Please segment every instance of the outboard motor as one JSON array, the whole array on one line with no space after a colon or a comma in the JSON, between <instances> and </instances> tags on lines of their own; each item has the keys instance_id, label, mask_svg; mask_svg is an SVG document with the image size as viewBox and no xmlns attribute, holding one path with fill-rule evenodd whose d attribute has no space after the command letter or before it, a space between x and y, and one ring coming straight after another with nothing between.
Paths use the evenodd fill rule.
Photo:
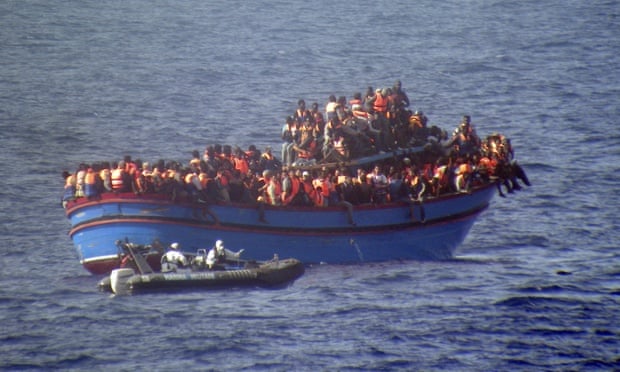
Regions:
<instances>
[{"instance_id":1,"label":"outboard motor","mask_svg":"<svg viewBox=\"0 0 620 372\"><path fill-rule=\"evenodd\" d=\"M121 295L129 293L130 289L127 284L128 279L135 274L134 270L130 268L119 268L121 269L116 269L111 272L110 277L110 282L111 288L113 293Z\"/></svg>"}]
</instances>

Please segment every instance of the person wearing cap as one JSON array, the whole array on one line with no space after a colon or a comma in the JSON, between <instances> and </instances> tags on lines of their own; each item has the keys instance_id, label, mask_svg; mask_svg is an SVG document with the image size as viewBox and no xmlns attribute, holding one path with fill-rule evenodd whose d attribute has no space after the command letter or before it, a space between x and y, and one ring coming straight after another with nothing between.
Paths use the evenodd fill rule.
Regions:
<instances>
[{"instance_id":1,"label":"person wearing cap","mask_svg":"<svg viewBox=\"0 0 620 372\"><path fill-rule=\"evenodd\" d=\"M162 267L161 271L164 272L176 271L178 267L183 267L188 265L188 261L186 257L179 250L181 244L175 242L170 245L169 249L162 257L161 261Z\"/></svg>"},{"instance_id":2,"label":"person wearing cap","mask_svg":"<svg viewBox=\"0 0 620 372\"><path fill-rule=\"evenodd\" d=\"M303 170L301 178L301 186L308 198L308 205L320 206L321 207L326 206L326 202L322 196L315 188L313 184L313 179L309 171Z\"/></svg>"},{"instance_id":3,"label":"person wearing cap","mask_svg":"<svg viewBox=\"0 0 620 372\"><path fill-rule=\"evenodd\" d=\"M206 262L208 268L213 270L221 269L221 266L229 261L234 261L239 258L244 251L244 249L242 249L237 252L233 252L225 248L223 240L217 240L213 248L211 248L207 255Z\"/></svg>"}]
</instances>

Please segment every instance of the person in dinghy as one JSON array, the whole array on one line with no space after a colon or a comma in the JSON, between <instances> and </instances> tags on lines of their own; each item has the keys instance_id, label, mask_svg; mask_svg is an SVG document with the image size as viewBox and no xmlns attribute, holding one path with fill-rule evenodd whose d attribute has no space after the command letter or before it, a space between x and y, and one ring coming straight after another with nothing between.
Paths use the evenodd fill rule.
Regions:
<instances>
[{"instance_id":1,"label":"person in dinghy","mask_svg":"<svg viewBox=\"0 0 620 372\"><path fill-rule=\"evenodd\" d=\"M225 248L223 240L217 240L214 247L208 252L206 260L207 267L211 270L220 270L224 269L224 264L230 261L234 261L239 258L244 251L244 249L239 250L238 252L234 252Z\"/></svg>"},{"instance_id":2,"label":"person in dinghy","mask_svg":"<svg viewBox=\"0 0 620 372\"><path fill-rule=\"evenodd\" d=\"M188 261L184 254L179 251L180 244L175 242L170 245L170 249L162 256L161 263L161 272L176 272L179 267L184 267L188 266Z\"/></svg>"}]
</instances>

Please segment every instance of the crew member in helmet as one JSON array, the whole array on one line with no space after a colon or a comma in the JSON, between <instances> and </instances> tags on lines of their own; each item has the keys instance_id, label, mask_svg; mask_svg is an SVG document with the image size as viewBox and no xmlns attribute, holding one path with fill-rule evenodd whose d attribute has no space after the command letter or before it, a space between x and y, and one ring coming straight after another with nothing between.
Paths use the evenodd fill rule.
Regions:
<instances>
[{"instance_id":1,"label":"crew member in helmet","mask_svg":"<svg viewBox=\"0 0 620 372\"><path fill-rule=\"evenodd\" d=\"M178 242L173 242L170 246L169 250L163 255L161 261L162 267L161 271L163 272L176 271L178 267L183 267L188 265L188 261L186 257L179 250L180 246Z\"/></svg>"},{"instance_id":2,"label":"crew member in helmet","mask_svg":"<svg viewBox=\"0 0 620 372\"><path fill-rule=\"evenodd\" d=\"M216 269L219 265L223 265L228 261L234 261L234 259L239 258L242 253L243 253L244 249L242 249L236 253L229 250L224 247L224 242L221 240L217 240L214 247L209 251L207 257L206 261L208 269Z\"/></svg>"}]
</instances>

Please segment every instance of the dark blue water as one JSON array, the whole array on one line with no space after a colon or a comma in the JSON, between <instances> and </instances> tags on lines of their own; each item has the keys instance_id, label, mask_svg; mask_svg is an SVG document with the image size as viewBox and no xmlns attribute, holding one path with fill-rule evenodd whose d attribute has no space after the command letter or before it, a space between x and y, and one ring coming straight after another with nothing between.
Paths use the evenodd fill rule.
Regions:
<instances>
[{"instance_id":1,"label":"dark blue water","mask_svg":"<svg viewBox=\"0 0 620 372\"><path fill-rule=\"evenodd\" d=\"M51 1L5 1L0 4L0 141L1 171L0 370L238 370L611 370L620 368L619 160L620 156L620 1L434 1L346 2L314 1L227 2L105 1ZM96 290L98 278L88 275L77 261L59 199L62 187L61 172L83 161L116 160L126 154L145 160L165 159L187 161L192 150L212 144L279 146L279 128L300 98L323 105L330 94L350 96L368 86L389 86L399 78L416 108L425 111L432 123L451 130L464 114L470 114L481 136L498 131L513 139L518 158L534 183L533 187L493 202L484 212L453 260L311 267L293 286L279 290L245 290L123 297L111 297Z\"/></svg>"}]
</instances>

